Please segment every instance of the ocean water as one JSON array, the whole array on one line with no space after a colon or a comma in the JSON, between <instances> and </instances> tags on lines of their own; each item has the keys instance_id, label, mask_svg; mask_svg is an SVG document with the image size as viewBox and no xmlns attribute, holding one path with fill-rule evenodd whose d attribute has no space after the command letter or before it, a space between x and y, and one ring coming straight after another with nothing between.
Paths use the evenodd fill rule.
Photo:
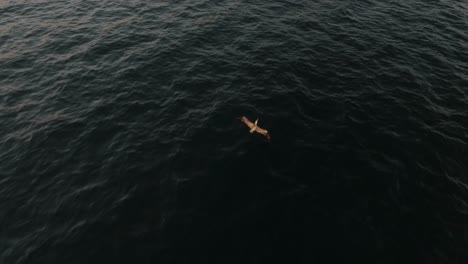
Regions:
<instances>
[{"instance_id":1,"label":"ocean water","mask_svg":"<svg viewBox=\"0 0 468 264\"><path fill-rule=\"evenodd\" d=\"M363 263L468 263L468 4L462 0L352 1L320 0L259 1L158 0L102 1L0 0L0 263ZM271 144L261 135L248 133L248 128L237 119L240 115L256 120L271 133Z\"/></svg>"}]
</instances>

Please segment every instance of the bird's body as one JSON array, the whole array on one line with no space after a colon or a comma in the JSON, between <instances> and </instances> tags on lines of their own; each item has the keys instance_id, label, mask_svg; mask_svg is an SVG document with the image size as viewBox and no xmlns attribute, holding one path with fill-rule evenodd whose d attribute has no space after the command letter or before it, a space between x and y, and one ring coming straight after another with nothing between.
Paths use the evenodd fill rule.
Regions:
<instances>
[{"instance_id":1,"label":"bird's body","mask_svg":"<svg viewBox=\"0 0 468 264\"><path fill-rule=\"evenodd\" d=\"M271 141L270 135L269 135L268 131L257 126L258 120L258 119L254 122L256 123L251 122L249 119L244 116L240 118L242 122L246 124L250 129L250 133L256 132L265 136L266 136L269 142Z\"/></svg>"}]
</instances>

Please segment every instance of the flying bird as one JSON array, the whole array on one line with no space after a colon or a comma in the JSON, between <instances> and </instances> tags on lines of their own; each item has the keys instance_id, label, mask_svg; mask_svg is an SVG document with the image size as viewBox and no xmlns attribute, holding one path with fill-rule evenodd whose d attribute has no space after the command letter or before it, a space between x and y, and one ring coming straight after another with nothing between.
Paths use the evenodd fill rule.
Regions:
<instances>
[{"instance_id":1,"label":"flying bird","mask_svg":"<svg viewBox=\"0 0 468 264\"><path fill-rule=\"evenodd\" d=\"M257 126L258 121L258 117L254 124L249 119L244 116L243 116L240 118L243 123L245 123L250 129L250 133L256 132L265 136L270 143L271 139L269 134L268 131Z\"/></svg>"}]
</instances>

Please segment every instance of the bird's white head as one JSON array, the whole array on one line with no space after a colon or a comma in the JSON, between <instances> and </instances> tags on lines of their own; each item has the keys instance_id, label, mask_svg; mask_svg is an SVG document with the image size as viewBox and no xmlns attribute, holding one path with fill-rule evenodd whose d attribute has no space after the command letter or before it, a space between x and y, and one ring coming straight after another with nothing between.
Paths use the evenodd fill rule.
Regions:
<instances>
[{"instance_id":1,"label":"bird's white head","mask_svg":"<svg viewBox=\"0 0 468 264\"><path fill-rule=\"evenodd\" d=\"M255 122L255 125L257 125L258 121L258 117Z\"/></svg>"}]
</instances>

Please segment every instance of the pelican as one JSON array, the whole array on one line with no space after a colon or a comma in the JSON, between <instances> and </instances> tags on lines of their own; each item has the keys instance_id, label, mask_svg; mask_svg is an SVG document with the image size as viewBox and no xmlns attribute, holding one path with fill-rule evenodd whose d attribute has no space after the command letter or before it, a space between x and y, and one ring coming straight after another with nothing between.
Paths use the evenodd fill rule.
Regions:
<instances>
[{"instance_id":1,"label":"pelican","mask_svg":"<svg viewBox=\"0 0 468 264\"><path fill-rule=\"evenodd\" d=\"M267 139L270 143L271 139L270 136L267 130L261 128L257 126L258 122L258 117L255 122L256 123L252 123L249 119L244 116L243 116L240 118L243 123L245 123L250 129L250 133L256 132L263 135L267 137Z\"/></svg>"}]
</instances>

